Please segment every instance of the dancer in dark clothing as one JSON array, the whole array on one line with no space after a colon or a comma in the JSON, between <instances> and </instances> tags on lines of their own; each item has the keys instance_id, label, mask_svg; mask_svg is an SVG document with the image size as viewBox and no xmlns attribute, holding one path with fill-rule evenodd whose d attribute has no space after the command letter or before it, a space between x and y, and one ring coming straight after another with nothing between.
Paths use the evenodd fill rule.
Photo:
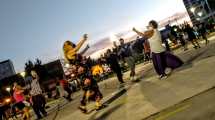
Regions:
<instances>
[{"instance_id":1,"label":"dancer in dark clothing","mask_svg":"<svg viewBox=\"0 0 215 120\"><path fill-rule=\"evenodd\" d=\"M200 48L201 48L196 38L196 34L195 36L194 31L192 27L188 24L187 24L184 30L188 35L189 40L188 38L188 40L191 42L195 49Z\"/></svg>"},{"instance_id":2,"label":"dancer in dark clothing","mask_svg":"<svg viewBox=\"0 0 215 120\"><path fill-rule=\"evenodd\" d=\"M32 69L31 74L33 78L32 82L31 83L31 88L30 92L32 99L33 108L35 112L36 116L37 114L37 119L42 119L41 113L45 116L47 116L47 113L45 109L45 98L42 93L42 90L39 83L39 79L40 79L37 73L35 73L37 72L33 70Z\"/></svg>"},{"instance_id":3,"label":"dancer in dark clothing","mask_svg":"<svg viewBox=\"0 0 215 120\"><path fill-rule=\"evenodd\" d=\"M126 43L125 43L123 38L120 38L119 43L120 41L120 46L118 46L119 50L118 48L118 55L122 58L120 59L124 59L128 65L130 69L131 73L130 71L130 79L133 83L134 82L137 80L135 70L135 65L136 67L135 62L135 58L132 54L132 46L130 44Z\"/></svg>"},{"instance_id":4,"label":"dancer in dark clothing","mask_svg":"<svg viewBox=\"0 0 215 120\"><path fill-rule=\"evenodd\" d=\"M180 42L184 49L184 51L188 50L186 42L184 38L183 39L184 34L182 29L180 28L178 28L178 31L177 38Z\"/></svg>"},{"instance_id":5,"label":"dancer in dark clothing","mask_svg":"<svg viewBox=\"0 0 215 120\"><path fill-rule=\"evenodd\" d=\"M123 75L121 69L121 67L120 67L117 55L116 55L110 52L112 51L109 49L107 51L107 56L106 60L107 64L109 64L111 69L112 69L114 73L116 73L118 79L120 83L120 84L124 83L123 79Z\"/></svg>"},{"instance_id":6,"label":"dancer in dark clothing","mask_svg":"<svg viewBox=\"0 0 215 120\"><path fill-rule=\"evenodd\" d=\"M198 33L199 31L199 33L205 41L206 45L210 42L209 41L207 38L207 31L204 25L203 24L203 23L199 25Z\"/></svg>"},{"instance_id":7,"label":"dancer in dark clothing","mask_svg":"<svg viewBox=\"0 0 215 120\"><path fill-rule=\"evenodd\" d=\"M103 98L102 94L99 89L99 87L96 80L92 77L90 69L88 68L84 65L79 65L78 72L79 79L81 80L81 85L84 92L83 96L80 102L82 104L79 107L79 108L83 113L87 113L87 106L88 102L93 101L95 101L96 105L96 110L100 110L103 106L101 103L101 99Z\"/></svg>"}]
</instances>

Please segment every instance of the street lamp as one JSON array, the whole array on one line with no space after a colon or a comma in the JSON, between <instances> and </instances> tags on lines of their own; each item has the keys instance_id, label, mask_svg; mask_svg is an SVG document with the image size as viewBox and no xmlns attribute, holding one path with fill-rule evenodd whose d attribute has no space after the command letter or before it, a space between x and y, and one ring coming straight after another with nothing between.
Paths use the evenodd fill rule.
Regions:
<instances>
[{"instance_id":1,"label":"street lamp","mask_svg":"<svg viewBox=\"0 0 215 120\"><path fill-rule=\"evenodd\" d=\"M11 89L12 88L8 87L7 86L6 91L10 93Z\"/></svg>"},{"instance_id":2,"label":"street lamp","mask_svg":"<svg viewBox=\"0 0 215 120\"><path fill-rule=\"evenodd\" d=\"M19 74L24 78L25 78L26 74L26 72L24 71Z\"/></svg>"},{"instance_id":3,"label":"street lamp","mask_svg":"<svg viewBox=\"0 0 215 120\"><path fill-rule=\"evenodd\" d=\"M9 98L8 98L4 100L6 101L4 102L8 103L12 100Z\"/></svg>"},{"instance_id":4,"label":"street lamp","mask_svg":"<svg viewBox=\"0 0 215 120\"><path fill-rule=\"evenodd\" d=\"M196 8L195 7L191 7L190 10L193 14L194 13Z\"/></svg>"},{"instance_id":5,"label":"street lamp","mask_svg":"<svg viewBox=\"0 0 215 120\"><path fill-rule=\"evenodd\" d=\"M202 18L203 12L199 12L197 14L200 18L201 16Z\"/></svg>"},{"instance_id":6,"label":"street lamp","mask_svg":"<svg viewBox=\"0 0 215 120\"><path fill-rule=\"evenodd\" d=\"M10 87L7 87L6 90L9 94L11 97L11 91L10 93L11 89Z\"/></svg>"},{"instance_id":7,"label":"street lamp","mask_svg":"<svg viewBox=\"0 0 215 120\"><path fill-rule=\"evenodd\" d=\"M66 63L68 64L65 64L65 67L68 68L70 67L70 64Z\"/></svg>"},{"instance_id":8,"label":"street lamp","mask_svg":"<svg viewBox=\"0 0 215 120\"><path fill-rule=\"evenodd\" d=\"M196 20L200 21L200 18L196 18Z\"/></svg>"},{"instance_id":9,"label":"street lamp","mask_svg":"<svg viewBox=\"0 0 215 120\"><path fill-rule=\"evenodd\" d=\"M24 82L26 86L26 81L25 76L26 78L26 72L24 71L19 74L22 76L22 77L24 81Z\"/></svg>"}]
</instances>

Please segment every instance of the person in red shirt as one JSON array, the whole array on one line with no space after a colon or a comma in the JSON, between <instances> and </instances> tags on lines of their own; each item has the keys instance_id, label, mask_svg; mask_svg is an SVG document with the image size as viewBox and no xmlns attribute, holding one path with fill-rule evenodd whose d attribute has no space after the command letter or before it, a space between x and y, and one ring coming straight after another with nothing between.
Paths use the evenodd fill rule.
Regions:
<instances>
[{"instance_id":1,"label":"person in red shirt","mask_svg":"<svg viewBox=\"0 0 215 120\"><path fill-rule=\"evenodd\" d=\"M73 100L71 98L72 91L69 86L69 82L63 78L62 78L60 79L59 80L60 84L63 88L68 94L65 98L69 101Z\"/></svg>"},{"instance_id":2,"label":"person in red shirt","mask_svg":"<svg viewBox=\"0 0 215 120\"><path fill-rule=\"evenodd\" d=\"M24 120L25 119L30 119L30 113L28 108L25 104L24 101L25 103L24 89L15 82L14 84L13 91L14 89L13 96L14 100L15 98L15 105L13 107L13 111L15 108L19 108L18 109L23 111L23 116L22 114Z\"/></svg>"}]
</instances>

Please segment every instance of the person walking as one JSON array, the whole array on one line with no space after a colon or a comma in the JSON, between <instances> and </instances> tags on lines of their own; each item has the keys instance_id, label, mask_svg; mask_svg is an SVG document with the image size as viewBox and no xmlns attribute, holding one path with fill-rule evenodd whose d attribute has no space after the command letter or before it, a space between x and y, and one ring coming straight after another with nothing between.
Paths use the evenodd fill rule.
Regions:
<instances>
[{"instance_id":1,"label":"person walking","mask_svg":"<svg viewBox=\"0 0 215 120\"><path fill-rule=\"evenodd\" d=\"M120 45L118 48L118 55L122 58L120 59L124 59L128 65L130 69L130 80L134 82L136 80L136 76L134 75L136 75L135 70L135 59L132 55L131 45L127 43L126 45L123 38L121 38L119 39Z\"/></svg>"},{"instance_id":2,"label":"person walking","mask_svg":"<svg viewBox=\"0 0 215 120\"><path fill-rule=\"evenodd\" d=\"M63 78L65 77L61 77L60 79L59 77L59 81L61 86L64 90L65 91L69 94L67 96L63 96L69 101L72 101L71 96L73 92L72 91L70 87L69 86L69 82L68 81Z\"/></svg>"},{"instance_id":3,"label":"person walking","mask_svg":"<svg viewBox=\"0 0 215 120\"><path fill-rule=\"evenodd\" d=\"M143 37L146 37L149 41L150 46L152 54L152 59L154 67L156 71L159 76L160 79L168 77L167 76L167 74L165 72L166 68L169 68L174 69L180 67L183 63L179 58L173 55L169 52L166 52L166 50L164 46L162 44L161 35L158 29L158 23L155 21L153 20L149 22L149 30L143 33L138 31L137 29L133 28L133 31L137 33L139 35Z\"/></svg>"},{"instance_id":4,"label":"person walking","mask_svg":"<svg viewBox=\"0 0 215 120\"><path fill-rule=\"evenodd\" d=\"M200 48L201 48L200 45L197 40L196 36L192 27L188 24L186 24L185 27L184 31L186 32L188 36L188 40L191 42L195 49Z\"/></svg>"},{"instance_id":5,"label":"person walking","mask_svg":"<svg viewBox=\"0 0 215 120\"><path fill-rule=\"evenodd\" d=\"M96 110L100 110L104 106L101 102L101 101L103 97L102 93L101 93L98 85L96 80L94 79L90 70L92 68L88 68L84 65L79 65L78 72L79 76L78 74L80 81L81 79L81 85L83 90L83 94L82 98L80 102L80 106L78 107L83 113L87 113L88 112L87 108L87 104L91 101L95 101Z\"/></svg>"},{"instance_id":6,"label":"person walking","mask_svg":"<svg viewBox=\"0 0 215 120\"><path fill-rule=\"evenodd\" d=\"M45 98L42 93L42 90L39 83L39 79L40 79L36 71L32 70L31 73L31 74L33 78L33 79L30 85L31 87L30 93L32 101L34 111L37 116L37 119L42 119L41 113L45 116L47 116L47 113L45 109Z\"/></svg>"},{"instance_id":7,"label":"person walking","mask_svg":"<svg viewBox=\"0 0 215 120\"><path fill-rule=\"evenodd\" d=\"M107 63L110 67L113 72L116 73L118 80L120 83L121 84L125 83L124 82L123 79L123 75L121 69L118 59L118 56L116 54L112 53L110 49L107 50L107 54L106 61Z\"/></svg>"},{"instance_id":8,"label":"person walking","mask_svg":"<svg viewBox=\"0 0 215 120\"><path fill-rule=\"evenodd\" d=\"M201 37L205 40L205 41L206 46L209 42L209 40L207 38L207 31L203 23L202 22L199 26L199 27L198 31Z\"/></svg>"},{"instance_id":9,"label":"person walking","mask_svg":"<svg viewBox=\"0 0 215 120\"><path fill-rule=\"evenodd\" d=\"M144 47L144 42L147 40L145 38L137 36L139 37L135 38L137 39L135 40L131 43L131 49L132 55L134 58L135 59L135 63L142 61L142 59L144 59L143 55Z\"/></svg>"},{"instance_id":10,"label":"person walking","mask_svg":"<svg viewBox=\"0 0 215 120\"><path fill-rule=\"evenodd\" d=\"M184 33L182 29L183 28L178 28L177 40L178 38L180 42L183 47L184 51L188 50L186 42L184 38Z\"/></svg>"}]
</instances>

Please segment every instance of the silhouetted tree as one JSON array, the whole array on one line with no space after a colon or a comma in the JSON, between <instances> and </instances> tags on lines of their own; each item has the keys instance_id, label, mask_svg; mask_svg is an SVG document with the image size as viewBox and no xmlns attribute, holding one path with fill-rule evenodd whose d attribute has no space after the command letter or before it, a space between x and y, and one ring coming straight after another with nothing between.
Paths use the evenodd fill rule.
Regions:
<instances>
[{"instance_id":1,"label":"silhouetted tree","mask_svg":"<svg viewBox=\"0 0 215 120\"><path fill-rule=\"evenodd\" d=\"M25 68L26 76L30 76L31 74L30 73L31 71L34 67L34 65L32 61L30 60L28 60L25 64Z\"/></svg>"},{"instance_id":2,"label":"silhouetted tree","mask_svg":"<svg viewBox=\"0 0 215 120\"><path fill-rule=\"evenodd\" d=\"M42 61L41 60L37 58L34 63L30 60L28 60L25 64L25 68L26 76L31 76L31 70L35 70L38 74L41 79L43 79L47 77L48 75L48 73L46 69L42 64Z\"/></svg>"},{"instance_id":3,"label":"silhouetted tree","mask_svg":"<svg viewBox=\"0 0 215 120\"><path fill-rule=\"evenodd\" d=\"M37 58L34 64L34 68L38 74L40 78L40 80L45 80L47 79L48 75L48 73L44 65L42 65L42 61ZM40 81L40 82L41 82L42 81Z\"/></svg>"}]
</instances>

